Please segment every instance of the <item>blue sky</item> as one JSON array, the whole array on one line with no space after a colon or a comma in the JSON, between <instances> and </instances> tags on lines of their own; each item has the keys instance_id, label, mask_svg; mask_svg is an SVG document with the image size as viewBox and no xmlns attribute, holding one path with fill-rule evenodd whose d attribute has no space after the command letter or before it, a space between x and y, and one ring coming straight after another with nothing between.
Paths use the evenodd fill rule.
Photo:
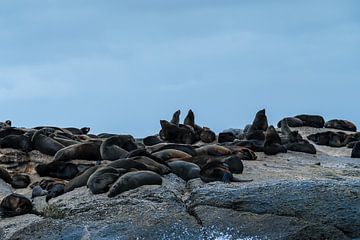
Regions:
<instances>
[{"instance_id":1,"label":"blue sky","mask_svg":"<svg viewBox=\"0 0 360 240\"><path fill-rule=\"evenodd\" d=\"M271 1L153 0L96 1L50 0L0 0L0 120L12 119L14 126L31 127L41 125L74 126L90 126L95 133L103 132L130 133L138 137L149 135L159 131L159 119L170 119L173 112L181 108L183 118L189 108L194 110L198 124L210 127L217 132L229 127L240 128L251 121L257 110L266 108L270 123L275 124L282 116L291 116L299 113L322 114L326 119L343 118L351 120L360 126L360 111L358 101L358 94L360 87L360 1Z\"/></svg>"}]
</instances>

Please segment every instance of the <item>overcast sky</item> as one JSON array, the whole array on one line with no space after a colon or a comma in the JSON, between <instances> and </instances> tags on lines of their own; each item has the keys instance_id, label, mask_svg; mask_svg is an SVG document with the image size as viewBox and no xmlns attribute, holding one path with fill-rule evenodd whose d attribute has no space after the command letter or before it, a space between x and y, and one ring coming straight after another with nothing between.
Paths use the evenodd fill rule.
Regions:
<instances>
[{"instance_id":1,"label":"overcast sky","mask_svg":"<svg viewBox=\"0 0 360 240\"><path fill-rule=\"evenodd\" d=\"M315 1L265 1L157 0L96 1L82 0L0 0L0 122L11 118L13 125L29 127L44 125L91 127L93 133L107 132L130 133L139 138L159 131L159 119L170 119L173 112L181 108L183 118L190 107L195 111L197 124L210 127L217 132L229 127L240 128L252 121L254 115L259 109L266 108L270 123L274 124L282 117L301 113L320 114L327 118L343 118L351 120L360 125L359 93L360 85L360 1Z\"/></svg>"}]
</instances>

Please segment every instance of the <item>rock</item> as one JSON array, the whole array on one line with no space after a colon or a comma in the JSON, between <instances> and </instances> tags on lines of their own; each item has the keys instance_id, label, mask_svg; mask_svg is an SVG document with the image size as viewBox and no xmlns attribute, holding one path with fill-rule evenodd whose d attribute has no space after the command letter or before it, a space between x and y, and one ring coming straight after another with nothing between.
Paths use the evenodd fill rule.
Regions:
<instances>
[{"instance_id":1,"label":"rock","mask_svg":"<svg viewBox=\"0 0 360 240\"><path fill-rule=\"evenodd\" d=\"M280 216L292 217L306 222L299 222L299 230L301 225L312 225L317 224L315 229L322 229L325 231L320 233L327 237L327 231L335 232L338 237L340 233L336 229L340 230L349 237L360 237L360 180L356 181L343 181L327 180L325 181L286 181L265 183L253 185L244 185L234 188L204 185L192 191L187 203L191 211L196 211L201 206L211 206L219 208L225 208L240 212L248 212L261 215L268 214ZM283 218L272 218L267 227L271 228L272 224L277 224L282 225ZM199 216L201 222L212 221L211 216L208 211L204 219ZM285 234L294 234L298 236L294 230L284 228L283 231L290 231ZM228 217L224 213L224 218L228 224ZM251 232L253 228L249 225L249 231ZM240 230L244 233L244 228ZM308 234L313 234L310 230Z\"/></svg>"}]
</instances>

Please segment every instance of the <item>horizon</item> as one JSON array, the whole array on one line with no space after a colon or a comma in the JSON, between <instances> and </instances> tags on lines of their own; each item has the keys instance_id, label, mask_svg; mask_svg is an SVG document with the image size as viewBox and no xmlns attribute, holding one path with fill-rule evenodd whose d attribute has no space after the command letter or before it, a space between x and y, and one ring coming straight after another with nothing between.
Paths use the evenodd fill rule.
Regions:
<instances>
[{"instance_id":1,"label":"horizon","mask_svg":"<svg viewBox=\"0 0 360 240\"><path fill-rule=\"evenodd\" d=\"M360 6L359 1L304 1L300 3L285 1L268 2L258 1L192 1L188 0L167 2L161 0L89 2L82 0L75 2L67 0L59 2L50 0L44 1L18 2L5 0L0 2L0 82L1 122L10 119L14 126L27 127L46 125L65 127L91 127L90 133L109 132L143 137L157 133L160 129L159 119L170 120L176 110L181 109L181 120L190 108L194 111L197 124L208 127L217 133L228 128L242 128L252 121L257 111L265 107L270 125L276 125L281 118L301 114L319 114L327 121L333 119L343 119L351 121L360 127L360 115L355 97L360 87L360 16L357 12Z\"/></svg>"}]
</instances>

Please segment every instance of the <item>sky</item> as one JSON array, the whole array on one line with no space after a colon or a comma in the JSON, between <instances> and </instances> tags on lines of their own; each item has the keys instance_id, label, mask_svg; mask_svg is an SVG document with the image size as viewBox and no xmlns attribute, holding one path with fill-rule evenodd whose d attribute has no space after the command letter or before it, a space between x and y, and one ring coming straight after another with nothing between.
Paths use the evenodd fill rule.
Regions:
<instances>
[{"instance_id":1,"label":"sky","mask_svg":"<svg viewBox=\"0 0 360 240\"><path fill-rule=\"evenodd\" d=\"M159 119L170 119L173 113L180 108L182 120L189 109L194 110L197 124L209 127L216 132L229 128L242 128L251 121L258 110L266 107L269 123L276 124L282 117L305 113L322 115L327 120L338 118L351 120L360 126L359 92L360 88L360 1L354 0L306 0L302 1L274 0L242 0L141 0L96 0L0 0L0 122L10 118L16 127L33 127L43 125L66 127L90 127L92 133L109 132L143 137L157 133L160 128Z\"/></svg>"}]
</instances>

